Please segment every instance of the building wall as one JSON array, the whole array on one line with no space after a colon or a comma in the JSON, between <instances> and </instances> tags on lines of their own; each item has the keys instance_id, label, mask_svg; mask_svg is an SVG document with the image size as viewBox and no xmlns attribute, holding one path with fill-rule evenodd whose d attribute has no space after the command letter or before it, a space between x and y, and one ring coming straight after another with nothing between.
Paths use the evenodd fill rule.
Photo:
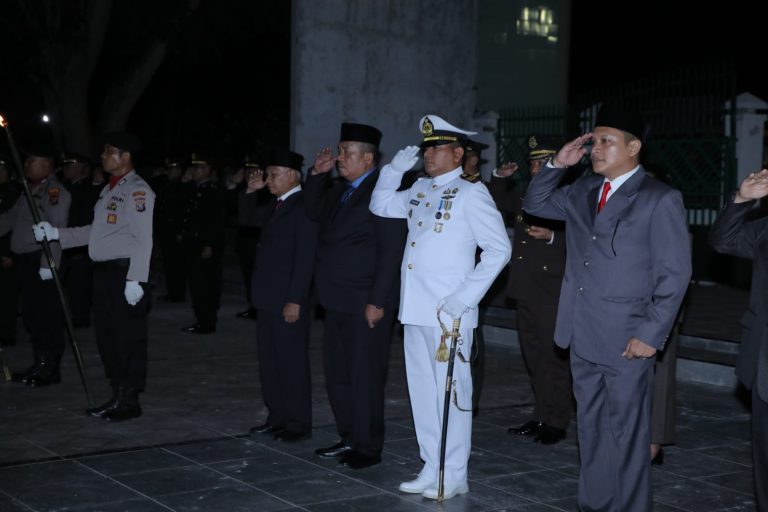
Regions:
<instances>
[{"instance_id":1,"label":"building wall","mask_svg":"<svg viewBox=\"0 0 768 512\"><path fill-rule=\"evenodd\" d=\"M475 109L476 28L477 0L322 0L293 0L292 25L291 135L292 147L306 156L306 167L310 166L319 148L337 145L340 122L347 121L374 125L384 133L382 144L383 161L387 163L398 149L419 142L418 120L426 113L436 114L459 126L468 126Z\"/></svg>"}]
</instances>

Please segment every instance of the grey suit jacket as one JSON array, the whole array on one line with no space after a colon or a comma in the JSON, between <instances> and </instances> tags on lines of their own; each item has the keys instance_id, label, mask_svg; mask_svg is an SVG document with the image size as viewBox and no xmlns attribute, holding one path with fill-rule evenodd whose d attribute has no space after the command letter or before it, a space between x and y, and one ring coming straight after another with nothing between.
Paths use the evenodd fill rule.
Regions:
<instances>
[{"instance_id":1,"label":"grey suit jacket","mask_svg":"<svg viewBox=\"0 0 768 512\"><path fill-rule=\"evenodd\" d=\"M759 395L764 401L768 401L768 294L765 289L768 284L768 217L745 223L745 218L754 204L754 200L741 204L728 203L716 220L710 232L709 241L716 251L754 260L749 308L742 319L742 334L736 372L741 382L750 389L757 384Z\"/></svg>"},{"instance_id":2,"label":"grey suit jacket","mask_svg":"<svg viewBox=\"0 0 768 512\"><path fill-rule=\"evenodd\" d=\"M614 192L601 213L597 214L598 192L605 178L598 175L585 176L568 186L557 188L565 169L544 168L530 183L523 206L527 213L566 222L567 261L561 292L555 336L556 343L562 347L571 347L579 357L595 363L620 367L633 362L620 357L630 338L635 337L659 350L663 349L686 291L691 275L691 254L685 213L681 193L646 175L642 168Z\"/></svg>"}]
</instances>

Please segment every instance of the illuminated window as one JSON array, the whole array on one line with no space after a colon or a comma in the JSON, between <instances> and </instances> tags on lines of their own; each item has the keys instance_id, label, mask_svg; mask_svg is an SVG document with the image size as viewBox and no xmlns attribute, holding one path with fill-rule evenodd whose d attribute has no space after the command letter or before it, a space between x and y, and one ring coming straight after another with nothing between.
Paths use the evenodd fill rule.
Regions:
<instances>
[{"instance_id":1,"label":"illuminated window","mask_svg":"<svg viewBox=\"0 0 768 512\"><path fill-rule=\"evenodd\" d=\"M549 43L557 43L557 33L558 25L554 23L554 11L550 8L541 6L534 8L523 6L520 17L516 22L517 35L528 36L533 36L545 38Z\"/></svg>"}]
</instances>

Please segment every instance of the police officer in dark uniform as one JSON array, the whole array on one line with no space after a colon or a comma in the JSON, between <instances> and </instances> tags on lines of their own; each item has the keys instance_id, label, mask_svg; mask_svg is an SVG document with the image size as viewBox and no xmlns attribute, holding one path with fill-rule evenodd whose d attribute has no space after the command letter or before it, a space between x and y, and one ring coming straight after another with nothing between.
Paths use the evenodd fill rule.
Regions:
<instances>
[{"instance_id":1,"label":"police officer in dark uniform","mask_svg":"<svg viewBox=\"0 0 768 512\"><path fill-rule=\"evenodd\" d=\"M258 309L257 339L263 399L269 413L265 423L251 429L251 434L274 434L276 439L286 442L298 441L311 435L312 418L310 369L308 352L309 330L312 312L310 305L310 287L314 267L318 225L306 216L300 173L303 156L280 148L271 152L265 177L263 172L252 173L246 189L239 195L239 223L244 226L262 226L262 231L254 262L251 298L253 306ZM269 189L272 197L266 199L258 191Z\"/></svg>"},{"instance_id":2,"label":"police officer in dark uniform","mask_svg":"<svg viewBox=\"0 0 768 512\"><path fill-rule=\"evenodd\" d=\"M26 372L14 374L14 381L21 382L33 387L44 386L60 382L59 364L65 343L63 312L48 260L30 229L34 219L26 196L21 196L10 210L0 215L0 236L12 231L10 245L21 288L22 312L24 324L30 335L34 353L34 363ZM33 198L37 205L41 218L56 226L66 226L71 199L70 194L54 174L55 153L51 147L42 145L28 149L24 164L25 172ZM56 264L60 266L62 253L60 243L51 243L51 251Z\"/></svg>"},{"instance_id":3,"label":"police officer in dark uniform","mask_svg":"<svg viewBox=\"0 0 768 512\"><path fill-rule=\"evenodd\" d=\"M568 353L554 344L554 329L566 256L564 223L530 216L521 209L525 190L512 188L510 178L518 169L518 165L511 163L494 170L489 189L499 208L506 213L514 227L514 245L507 285L507 295L517 301L518 333L525 362L529 372L536 403L531 419L519 427L509 427L509 433L534 437L535 441L544 444L554 444L564 439L573 409L572 387ZM556 153L560 146L555 139L532 134L528 139L531 175L538 173L549 157Z\"/></svg>"},{"instance_id":4,"label":"police officer in dark uniform","mask_svg":"<svg viewBox=\"0 0 768 512\"><path fill-rule=\"evenodd\" d=\"M200 154L193 153L188 170L194 187L188 198L182 223L181 240L188 264L188 280L196 322L182 329L185 333L208 334L215 332L221 292L222 273L222 258L224 247L224 234L226 210L224 195L214 179L212 163Z\"/></svg>"},{"instance_id":5,"label":"police officer in dark uniform","mask_svg":"<svg viewBox=\"0 0 768 512\"><path fill-rule=\"evenodd\" d=\"M93 210L99 196L100 189L92 186L91 181L91 166L90 159L78 153L70 152L62 155L61 164L61 170L65 185L68 189L72 197L72 203L70 207L68 223L68 227L79 227L89 225L93 222ZM87 247L74 247L64 251L65 261L63 276L69 299L69 303L74 327L85 327L90 325L92 284L92 276L91 263L88 253Z\"/></svg>"},{"instance_id":6,"label":"police officer in dark uniform","mask_svg":"<svg viewBox=\"0 0 768 512\"><path fill-rule=\"evenodd\" d=\"M15 344L18 306L18 283L10 246L11 233L0 236L0 346L7 346ZM0 215L4 214L14 206L21 193L21 187L16 181L12 179L11 172L8 166L10 162L6 155L0 153Z\"/></svg>"},{"instance_id":7,"label":"police officer in dark uniform","mask_svg":"<svg viewBox=\"0 0 768 512\"><path fill-rule=\"evenodd\" d=\"M94 327L96 342L112 388L112 396L107 402L86 411L89 415L110 422L124 421L141 416L142 412L139 402L139 394L144 391L147 372L147 317L149 298L146 294L152 248L152 218L156 196L149 186L134 170L134 159L140 148L140 142L129 133L118 132L105 135L105 143L101 157L103 168L110 178L94 208L94 219L91 225L71 228L55 228L45 221L33 227L35 239L60 240L63 248L87 245L93 268Z\"/></svg>"},{"instance_id":8,"label":"police officer in dark uniform","mask_svg":"<svg viewBox=\"0 0 768 512\"><path fill-rule=\"evenodd\" d=\"M187 267L187 261L182 248L181 233L186 203L188 196L194 187L191 183L182 183L182 176L184 169L181 159L171 157L165 159L164 173L165 178L157 189L157 200L155 216L156 239L160 250L165 278L166 294L161 298L170 302L184 302L186 293Z\"/></svg>"}]
</instances>

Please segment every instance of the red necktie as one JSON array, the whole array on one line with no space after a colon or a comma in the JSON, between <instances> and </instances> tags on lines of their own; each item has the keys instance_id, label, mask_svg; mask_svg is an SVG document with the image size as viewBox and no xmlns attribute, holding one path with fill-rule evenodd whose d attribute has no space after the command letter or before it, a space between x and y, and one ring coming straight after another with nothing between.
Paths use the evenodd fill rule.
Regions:
<instances>
[{"instance_id":1,"label":"red necktie","mask_svg":"<svg viewBox=\"0 0 768 512\"><path fill-rule=\"evenodd\" d=\"M597 212L600 213L607 201L609 191L611 190L611 185L609 181L606 181L603 186L602 195L601 195L597 209Z\"/></svg>"}]
</instances>

